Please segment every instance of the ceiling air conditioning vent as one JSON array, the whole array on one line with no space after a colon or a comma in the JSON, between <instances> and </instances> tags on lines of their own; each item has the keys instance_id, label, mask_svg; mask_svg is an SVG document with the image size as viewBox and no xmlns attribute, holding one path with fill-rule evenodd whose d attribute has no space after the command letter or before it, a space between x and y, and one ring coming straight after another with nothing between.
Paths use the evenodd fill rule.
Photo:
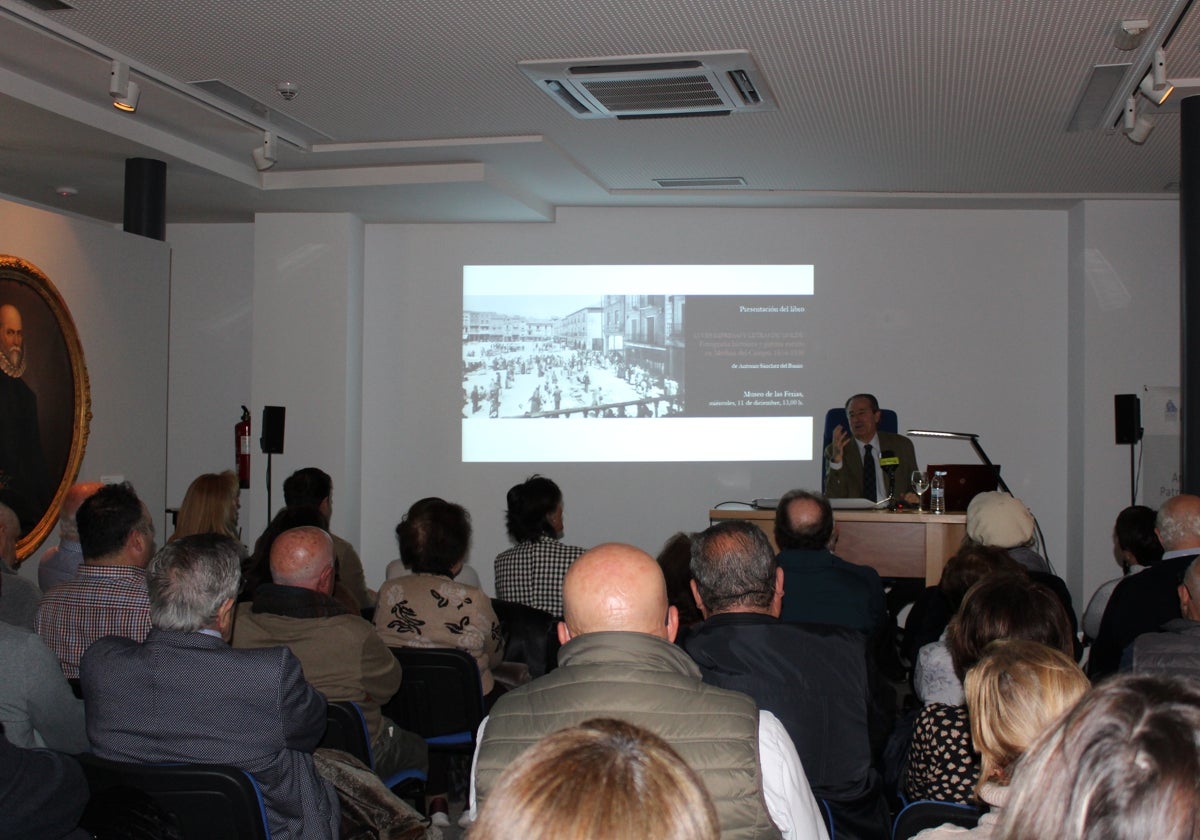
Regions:
<instances>
[{"instance_id":1,"label":"ceiling air conditioning vent","mask_svg":"<svg viewBox=\"0 0 1200 840\"><path fill-rule=\"evenodd\" d=\"M760 71L748 51L738 51L685 54L649 55L545 61L521 61L518 66L540 88L574 116L583 119L608 118L630 119L693 116L709 116L772 110L776 107Z\"/></svg>"}]
</instances>

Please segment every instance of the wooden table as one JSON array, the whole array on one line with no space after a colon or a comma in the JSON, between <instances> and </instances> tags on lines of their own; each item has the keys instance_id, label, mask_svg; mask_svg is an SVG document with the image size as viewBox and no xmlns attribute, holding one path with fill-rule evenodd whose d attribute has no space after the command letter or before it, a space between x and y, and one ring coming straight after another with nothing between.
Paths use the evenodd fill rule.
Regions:
<instances>
[{"instance_id":1,"label":"wooden table","mask_svg":"<svg viewBox=\"0 0 1200 840\"><path fill-rule=\"evenodd\" d=\"M939 582L945 561L957 550L965 534L966 513L950 513L940 514L867 510L835 510L834 515L839 535L835 553L849 562L874 567L882 577L923 577L928 585L935 585ZM776 548L773 537L775 510L753 510L711 509L709 516L711 523L727 520L743 520L752 522L763 530Z\"/></svg>"}]
</instances>

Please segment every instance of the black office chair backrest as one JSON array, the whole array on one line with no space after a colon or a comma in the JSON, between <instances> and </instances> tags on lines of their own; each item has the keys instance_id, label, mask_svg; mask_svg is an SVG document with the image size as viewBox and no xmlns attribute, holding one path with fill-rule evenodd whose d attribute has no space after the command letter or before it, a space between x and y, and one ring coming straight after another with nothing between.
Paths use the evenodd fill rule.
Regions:
<instances>
[{"instance_id":1,"label":"black office chair backrest","mask_svg":"<svg viewBox=\"0 0 1200 840\"><path fill-rule=\"evenodd\" d=\"M346 752L363 762L367 767L374 768L373 757L369 733L365 720L359 707L353 701L330 701L327 706L327 726L319 747L336 749Z\"/></svg>"},{"instance_id":2,"label":"black office chair backrest","mask_svg":"<svg viewBox=\"0 0 1200 840\"><path fill-rule=\"evenodd\" d=\"M557 634L558 618L545 611L515 602L495 598L490 601L500 623L504 640L504 658L506 662L517 662L525 664L529 670L531 678L537 678L556 668L558 650L561 646Z\"/></svg>"},{"instance_id":3,"label":"black office chair backrest","mask_svg":"<svg viewBox=\"0 0 1200 840\"><path fill-rule=\"evenodd\" d=\"M477 662L469 653L458 649L397 647L391 650L403 669L400 690L383 708L383 713L401 727L423 736L432 749L460 752L473 752L475 735L484 714L481 682Z\"/></svg>"},{"instance_id":4,"label":"black office chair backrest","mask_svg":"<svg viewBox=\"0 0 1200 840\"><path fill-rule=\"evenodd\" d=\"M923 830L940 826L947 823L966 828L974 828L977 824L981 813L978 808L966 804L927 800L918 800L908 804L898 814L893 825L892 840L908 840Z\"/></svg>"},{"instance_id":5,"label":"black office chair backrest","mask_svg":"<svg viewBox=\"0 0 1200 840\"><path fill-rule=\"evenodd\" d=\"M251 775L235 767L224 765L191 764L163 765L129 763L106 760L90 754L78 756L93 795L114 787L122 786L144 791L165 811L174 817L184 840L269 840L270 834L260 790Z\"/></svg>"}]
</instances>

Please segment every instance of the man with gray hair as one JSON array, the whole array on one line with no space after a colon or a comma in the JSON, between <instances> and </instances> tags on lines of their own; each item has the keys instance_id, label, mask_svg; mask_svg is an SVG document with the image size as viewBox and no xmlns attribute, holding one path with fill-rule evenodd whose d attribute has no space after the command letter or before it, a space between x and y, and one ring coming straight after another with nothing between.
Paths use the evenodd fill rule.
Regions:
<instances>
[{"instance_id":1,"label":"man with gray hair","mask_svg":"<svg viewBox=\"0 0 1200 840\"><path fill-rule=\"evenodd\" d=\"M73 484L67 491L59 512L59 528L60 540L58 545L47 550L39 561L38 582L43 592L72 579L83 561L83 557L76 518L77 511L83 502L103 486L100 482L86 482Z\"/></svg>"},{"instance_id":2,"label":"man with gray hair","mask_svg":"<svg viewBox=\"0 0 1200 840\"><path fill-rule=\"evenodd\" d=\"M748 693L762 709L775 713L790 734L814 794L828 802L836 837L884 840L890 836L890 819L880 777L872 768L872 733L881 744L886 737L885 724L872 705L872 681L865 636L851 629L824 624L793 624L779 620L784 593L784 574L763 531L747 521L722 522L693 537L691 565L693 595L705 621L688 632L682 645L700 668L704 683Z\"/></svg>"},{"instance_id":3,"label":"man with gray hair","mask_svg":"<svg viewBox=\"0 0 1200 840\"><path fill-rule=\"evenodd\" d=\"M17 574L16 544L20 533L19 518L13 510L4 504L0 504L0 575L4 575L4 585L0 593L0 621L30 630L34 628L36 611L42 593L36 585Z\"/></svg>"},{"instance_id":4,"label":"man with gray hair","mask_svg":"<svg viewBox=\"0 0 1200 840\"><path fill-rule=\"evenodd\" d=\"M1164 549L1162 560L1139 574L1124 578L1115 588L1105 609L1099 633L1092 646L1088 666L1089 676L1095 681L1118 670L1124 652L1140 635L1159 631L1167 623L1181 618L1179 585L1186 569L1200 553L1200 495L1180 494L1163 503L1157 514L1155 530Z\"/></svg>"},{"instance_id":5,"label":"man with gray hair","mask_svg":"<svg viewBox=\"0 0 1200 840\"><path fill-rule=\"evenodd\" d=\"M143 644L116 635L99 639L84 654L79 675L87 702L87 733L96 755L111 760L145 763L216 763L236 766L252 774L261 789L273 840L326 840L337 837L341 813L333 786L317 774L312 755L324 734L327 702L305 679L299 662L285 646L236 651L229 647L240 576L239 545L232 539L211 533L177 539L158 552L147 569L152 629Z\"/></svg>"},{"instance_id":6,"label":"man with gray hair","mask_svg":"<svg viewBox=\"0 0 1200 840\"><path fill-rule=\"evenodd\" d=\"M1178 589L1181 618L1170 620L1163 625L1162 632L1143 634L1127 649L1122 661L1122 670L1143 673L1163 673L1200 679L1200 557L1191 562Z\"/></svg>"}]
</instances>

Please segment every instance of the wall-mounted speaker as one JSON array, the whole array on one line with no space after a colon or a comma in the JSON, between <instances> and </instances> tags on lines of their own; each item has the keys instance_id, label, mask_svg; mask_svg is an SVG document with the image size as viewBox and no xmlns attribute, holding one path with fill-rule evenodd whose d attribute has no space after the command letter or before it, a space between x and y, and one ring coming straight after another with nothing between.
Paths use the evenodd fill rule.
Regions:
<instances>
[{"instance_id":1,"label":"wall-mounted speaker","mask_svg":"<svg viewBox=\"0 0 1200 840\"><path fill-rule=\"evenodd\" d=\"M1114 398L1115 422L1115 439L1117 445L1125 445L1137 443L1142 435L1140 412L1140 398L1135 394L1116 394Z\"/></svg>"},{"instance_id":2,"label":"wall-mounted speaker","mask_svg":"<svg viewBox=\"0 0 1200 840\"><path fill-rule=\"evenodd\" d=\"M282 406L264 406L262 418L262 433L260 439L261 450L265 454L282 454L284 450L284 437L286 408Z\"/></svg>"}]
</instances>

